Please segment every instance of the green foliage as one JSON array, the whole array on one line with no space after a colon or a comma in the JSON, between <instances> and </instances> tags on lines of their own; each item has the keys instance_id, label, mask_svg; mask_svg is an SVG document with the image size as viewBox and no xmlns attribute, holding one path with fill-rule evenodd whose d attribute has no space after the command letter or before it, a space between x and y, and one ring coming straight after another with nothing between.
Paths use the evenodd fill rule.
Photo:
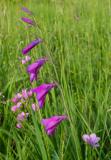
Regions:
<instances>
[{"instance_id":1,"label":"green foliage","mask_svg":"<svg viewBox=\"0 0 111 160\"><path fill-rule=\"evenodd\" d=\"M111 154L110 147L111 141L111 99L110 101L111 93L111 4L110 0L40 0L23 0L16 1L14 0L1 0L0 3L0 79L0 90L4 97L0 96L0 159L15 160L86 160L111 160ZM16 92L20 92L24 88L31 88L29 78L26 72L26 66L23 66L20 62L19 57L23 57L21 53L22 48L36 37L40 37L46 41L44 43L34 48L30 53L33 61L39 57L48 56L50 60L41 71L39 80L37 85L46 82L58 81L59 85L58 89L52 91L47 98L45 106L40 112L30 114L30 120L26 123L24 128L20 130L16 129L16 121L14 116L10 109L11 105L10 100ZM62 123L58 128L56 134L52 137L48 137L44 131L40 123L42 117L49 117L58 114L67 114L70 120ZM22 6L28 7L34 13L34 17L39 27L40 28L26 28L26 25L20 21L20 17L27 15L20 10ZM100 146L97 150L91 148L83 142L81 137L85 133L95 133L101 137Z\"/></svg>"}]
</instances>

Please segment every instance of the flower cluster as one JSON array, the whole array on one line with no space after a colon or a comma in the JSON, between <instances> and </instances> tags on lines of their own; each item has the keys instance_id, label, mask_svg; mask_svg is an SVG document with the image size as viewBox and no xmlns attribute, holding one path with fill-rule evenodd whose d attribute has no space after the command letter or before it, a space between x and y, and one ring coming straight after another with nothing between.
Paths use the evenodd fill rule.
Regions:
<instances>
[{"instance_id":1,"label":"flower cluster","mask_svg":"<svg viewBox=\"0 0 111 160\"><path fill-rule=\"evenodd\" d=\"M17 93L12 99L13 104L15 104L11 107L11 111L14 113L15 113L19 114L17 116L17 126L16 124L17 128L22 128L22 121L23 121L28 117L29 113L27 111L26 113L22 111L21 113L21 110L26 110L26 105L25 105L28 100L33 96L33 92L30 90L27 91L26 89L23 89L21 93Z\"/></svg>"},{"instance_id":2,"label":"flower cluster","mask_svg":"<svg viewBox=\"0 0 111 160\"><path fill-rule=\"evenodd\" d=\"M44 83L34 88L29 89L29 90L24 89L20 92L22 93L18 93L12 98L12 102L15 104L11 107L11 111L17 114L16 120L17 120L16 128L22 128L23 126L23 122L28 119L29 114L26 105L27 103L30 99L35 93L37 100L38 104L36 104L32 103L31 107L33 111L37 111L40 109L42 109L45 103L46 97L50 90L58 86L57 85L56 83ZM45 130L48 135L53 135L51 134L55 133L57 126L64 120L68 119L66 115L57 115L49 118L43 119L41 121L45 128ZM28 65L27 69L27 73L28 73L30 78L30 82L33 83L33 81L37 81L38 75L40 70L43 66L48 60L48 58L47 57L43 57L36 60L36 61L31 64ZM22 51L22 54L26 57L21 61L23 65L24 64L25 64L31 60L31 57L27 55L33 48L43 42L44 41L40 38L37 38L34 40L25 47L24 48ZM26 17L22 17L21 20L30 26L34 26L36 25L35 21L31 19ZM24 7L23 6L22 10L31 16L32 14L32 12L28 9Z\"/></svg>"}]
</instances>

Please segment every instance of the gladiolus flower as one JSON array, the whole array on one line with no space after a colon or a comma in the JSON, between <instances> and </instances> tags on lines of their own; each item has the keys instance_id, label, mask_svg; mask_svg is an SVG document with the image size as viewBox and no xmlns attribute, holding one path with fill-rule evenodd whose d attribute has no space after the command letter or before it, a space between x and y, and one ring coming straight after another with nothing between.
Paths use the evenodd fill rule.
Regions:
<instances>
[{"instance_id":1,"label":"gladiolus flower","mask_svg":"<svg viewBox=\"0 0 111 160\"><path fill-rule=\"evenodd\" d=\"M21 107L22 103L20 102L19 101L16 105L11 107L11 109L14 113L15 112Z\"/></svg>"},{"instance_id":2,"label":"gladiolus flower","mask_svg":"<svg viewBox=\"0 0 111 160\"><path fill-rule=\"evenodd\" d=\"M46 96L51 89L57 86L55 83L52 83L48 84L43 84L36 88L32 89L32 92L35 93L36 93L36 95L38 102L40 108L42 108L45 102Z\"/></svg>"},{"instance_id":3,"label":"gladiolus flower","mask_svg":"<svg viewBox=\"0 0 111 160\"><path fill-rule=\"evenodd\" d=\"M35 62L32 64L28 66L27 71L30 75L30 80L32 83L34 79L35 81L37 79L37 75L40 69L44 64L47 60L47 58L42 58L40 59L39 59Z\"/></svg>"},{"instance_id":4,"label":"gladiolus flower","mask_svg":"<svg viewBox=\"0 0 111 160\"><path fill-rule=\"evenodd\" d=\"M20 112L22 113L18 114L17 119L19 121L24 121L24 119L26 119L28 117L29 113Z\"/></svg>"},{"instance_id":5,"label":"gladiolus flower","mask_svg":"<svg viewBox=\"0 0 111 160\"><path fill-rule=\"evenodd\" d=\"M98 142L100 141L100 137L97 137L95 133L91 133L93 134L88 135L90 134L84 134L82 137L83 140L87 143L93 147L99 147L99 143Z\"/></svg>"},{"instance_id":6,"label":"gladiolus flower","mask_svg":"<svg viewBox=\"0 0 111 160\"><path fill-rule=\"evenodd\" d=\"M39 38L33 41L29 44L28 45L28 46L23 49L22 52L23 54L27 54L30 50L43 41Z\"/></svg>"},{"instance_id":7,"label":"gladiolus flower","mask_svg":"<svg viewBox=\"0 0 111 160\"><path fill-rule=\"evenodd\" d=\"M30 15L33 13L28 9L29 8L24 7L22 7L22 10Z\"/></svg>"},{"instance_id":8,"label":"gladiolus flower","mask_svg":"<svg viewBox=\"0 0 111 160\"><path fill-rule=\"evenodd\" d=\"M24 17L23 17L20 19L26 23L30 24L31 25L35 25L35 22L32 20L28 18Z\"/></svg>"},{"instance_id":9,"label":"gladiolus flower","mask_svg":"<svg viewBox=\"0 0 111 160\"><path fill-rule=\"evenodd\" d=\"M51 118L43 119L42 119L41 123L44 125L46 133L49 135L51 135L55 133L57 127L63 120L68 119L66 115L61 115L63 116L52 116Z\"/></svg>"}]
</instances>

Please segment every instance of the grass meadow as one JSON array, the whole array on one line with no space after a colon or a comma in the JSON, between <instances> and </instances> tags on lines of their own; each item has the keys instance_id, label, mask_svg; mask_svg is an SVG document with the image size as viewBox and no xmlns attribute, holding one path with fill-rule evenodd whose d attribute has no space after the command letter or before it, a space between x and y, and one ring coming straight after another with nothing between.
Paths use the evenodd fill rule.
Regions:
<instances>
[{"instance_id":1,"label":"grass meadow","mask_svg":"<svg viewBox=\"0 0 111 160\"><path fill-rule=\"evenodd\" d=\"M109 0L0 0L0 160L111 160L111 1ZM31 105L32 101L27 104L27 108L30 114L29 119L24 122L24 127L20 129L16 129L16 116L12 113L11 108L12 104L11 99L16 93L21 92L22 89L35 87L43 83L48 83L54 81L58 82L59 86L48 94L46 99L45 106L39 112L31 112ZM32 58L31 62L41 57L47 56L50 59L40 71L38 81L31 84L29 80L29 76L26 71L27 64L22 66L20 58L25 58L21 51L29 43L34 39L40 37L45 41L36 47L33 48L29 54ZM47 118L53 115L61 115L64 114L68 115L68 120L61 123L53 136L49 136L45 133L44 128L40 123L42 118ZM93 148L82 140L82 135L86 133L96 133L101 139L99 148ZM20 20L20 18L27 15L21 9L21 7L28 7L33 13L33 17L36 22L38 27L27 27L27 25ZM36 102L35 97L32 102Z\"/></svg>"}]
</instances>

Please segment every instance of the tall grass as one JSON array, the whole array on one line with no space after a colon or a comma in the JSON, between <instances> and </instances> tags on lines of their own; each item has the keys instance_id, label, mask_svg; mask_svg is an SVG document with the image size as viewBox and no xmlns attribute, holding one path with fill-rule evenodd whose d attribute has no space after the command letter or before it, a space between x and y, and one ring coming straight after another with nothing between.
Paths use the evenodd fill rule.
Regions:
<instances>
[{"instance_id":1,"label":"tall grass","mask_svg":"<svg viewBox=\"0 0 111 160\"><path fill-rule=\"evenodd\" d=\"M0 80L0 91L5 95L0 97L0 159L13 160L17 159L22 160L111 160L111 150L110 152L111 142L111 93L111 0L38 0L19 1L14 0L0 0ZM32 50L30 54L33 61L38 58L46 55L50 57L50 61L41 71L39 80L37 85L46 82L51 82L55 80L60 84L57 90L53 90L47 99L44 109L36 113L31 112L30 121L26 123L24 128L20 130L16 129L15 126L16 120L10 109L12 105L10 101L11 97L23 88L30 88L29 78L26 72L26 68L19 62L19 57L22 57L21 51L24 46L36 37L40 37L45 40L45 42ZM40 123L41 117L50 117L51 115L64 114L65 112L69 117L69 121L62 123L58 128L56 134L52 137L48 137L44 131ZM19 9L23 6L25 6L32 10L37 23L39 25L39 29L27 28L25 24L21 23L20 18L24 13ZM101 137L100 146L98 149L93 149L84 143L81 138L84 133L95 133Z\"/></svg>"}]
</instances>

